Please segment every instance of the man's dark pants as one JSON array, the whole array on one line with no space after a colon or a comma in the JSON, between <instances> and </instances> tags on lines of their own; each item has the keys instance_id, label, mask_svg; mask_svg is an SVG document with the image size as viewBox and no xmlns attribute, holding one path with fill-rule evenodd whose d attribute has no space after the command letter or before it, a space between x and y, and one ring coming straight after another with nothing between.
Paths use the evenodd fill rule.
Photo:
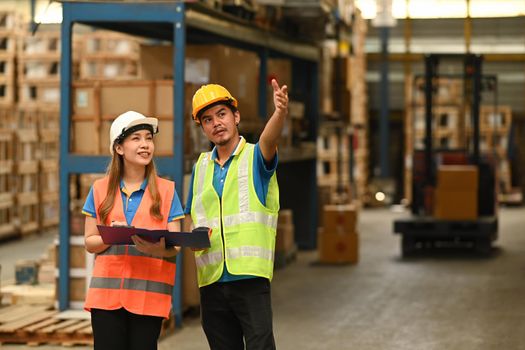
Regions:
<instances>
[{"instance_id":1,"label":"man's dark pants","mask_svg":"<svg viewBox=\"0 0 525 350\"><path fill-rule=\"evenodd\" d=\"M210 346L211 350L240 350L245 349L244 340L247 350L266 350L275 349L275 343L273 334L270 283L268 279L258 277L228 282L219 282L200 288L202 325Z\"/></svg>"}]
</instances>

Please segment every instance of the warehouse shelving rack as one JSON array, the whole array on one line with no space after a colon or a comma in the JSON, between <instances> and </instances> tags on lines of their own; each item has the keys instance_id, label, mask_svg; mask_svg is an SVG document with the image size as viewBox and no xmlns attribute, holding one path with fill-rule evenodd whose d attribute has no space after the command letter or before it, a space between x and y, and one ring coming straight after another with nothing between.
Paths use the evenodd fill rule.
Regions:
<instances>
[{"instance_id":1,"label":"warehouse shelving rack","mask_svg":"<svg viewBox=\"0 0 525 350\"><path fill-rule=\"evenodd\" d=\"M70 153L71 79L72 30L75 23L146 37L151 39L172 41L174 50L173 66L174 132L173 157L155 157L160 174L171 176L178 184L183 184L184 168L183 124L190 120L184 113L184 68L185 46L188 38L193 43L211 43L223 44L258 52L260 59L260 77L267 77L266 61L270 57L284 57L292 60L292 83L294 87L294 98L304 102L306 113L309 119L309 140L316 140L319 105L318 63L320 55L319 48L314 43L306 42L301 43L286 37L260 29L232 16L215 11L197 3L171 2L89 2L62 0L63 12L61 51L61 103L60 180L61 184L59 238L61 242L69 242L69 174L103 172L109 159L104 156L83 156ZM281 207L290 208L301 215L296 215L296 240L300 248L312 249L316 247L317 207L317 197L315 189L315 151L309 155L302 152L298 155L279 154L281 163L278 173L281 194ZM60 244L59 287L59 309L64 310L69 308L69 244ZM182 321L181 274L182 259L178 255L176 283L174 292L173 307L176 325L180 325ZM259 79L259 116L266 116L266 79Z\"/></svg>"}]
</instances>

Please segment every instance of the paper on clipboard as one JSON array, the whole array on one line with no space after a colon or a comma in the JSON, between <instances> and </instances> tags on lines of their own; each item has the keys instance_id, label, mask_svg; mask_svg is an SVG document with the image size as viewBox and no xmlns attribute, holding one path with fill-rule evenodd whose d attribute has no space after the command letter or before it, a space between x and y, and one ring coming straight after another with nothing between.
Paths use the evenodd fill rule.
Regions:
<instances>
[{"instance_id":1,"label":"paper on clipboard","mask_svg":"<svg viewBox=\"0 0 525 350\"><path fill-rule=\"evenodd\" d=\"M177 246L201 249L210 247L210 241L211 229L206 227L200 227L195 229L190 232L173 232L166 230L151 230L140 228L136 228L128 226L111 226L97 225L98 230L105 244L116 245L132 245L134 244L130 236L136 235L151 242L155 242L159 241L161 237L165 237L166 246Z\"/></svg>"}]
</instances>

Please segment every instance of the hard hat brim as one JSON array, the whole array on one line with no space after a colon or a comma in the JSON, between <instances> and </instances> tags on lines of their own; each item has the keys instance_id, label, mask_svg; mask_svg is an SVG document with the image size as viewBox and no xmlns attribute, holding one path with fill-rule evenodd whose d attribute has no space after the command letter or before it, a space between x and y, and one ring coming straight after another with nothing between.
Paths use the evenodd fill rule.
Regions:
<instances>
[{"instance_id":1,"label":"hard hat brim","mask_svg":"<svg viewBox=\"0 0 525 350\"><path fill-rule=\"evenodd\" d=\"M192 116L195 122L200 123L199 118L198 120L198 115L205 110L213 105L220 104L219 102L224 102L224 104L229 104L235 107L236 108L238 108L238 104L236 99L234 98L222 97L223 96L216 98L209 101L205 104L201 106L193 111Z\"/></svg>"},{"instance_id":2,"label":"hard hat brim","mask_svg":"<svg viewBox=\"0 0 525 350\"><path fill-rule=\"evenodd\" d=\"M147 118L143 118L131 121L125 128L128 129L134 126L143 124L147 124L152 126L155 134L156 133L158 132L158 120L157 118L149 117L145 117Z\"/></svg>"}]
</instances>

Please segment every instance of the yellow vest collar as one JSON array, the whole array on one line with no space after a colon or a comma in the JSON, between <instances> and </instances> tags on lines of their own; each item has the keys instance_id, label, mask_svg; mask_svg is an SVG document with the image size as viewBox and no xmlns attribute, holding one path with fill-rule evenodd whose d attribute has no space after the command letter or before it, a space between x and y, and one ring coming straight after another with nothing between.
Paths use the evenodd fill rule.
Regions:
<instances>
[{"instance_id":1,"label":"yellow vest collar","mask_svg":"<svg viewBox=\"0 0 525 350\"><path fill-rule=\"evenodd\" d=\"M232 153L230 157L231 159L231 156L238 156L245 146L247 142L243 136L240 136L240 138L239 142L236 147ZM217 157L218 157L217 152L217 150L216 145L209 154L209 160L216 161Z\"/></svg>"}]
</instances>

